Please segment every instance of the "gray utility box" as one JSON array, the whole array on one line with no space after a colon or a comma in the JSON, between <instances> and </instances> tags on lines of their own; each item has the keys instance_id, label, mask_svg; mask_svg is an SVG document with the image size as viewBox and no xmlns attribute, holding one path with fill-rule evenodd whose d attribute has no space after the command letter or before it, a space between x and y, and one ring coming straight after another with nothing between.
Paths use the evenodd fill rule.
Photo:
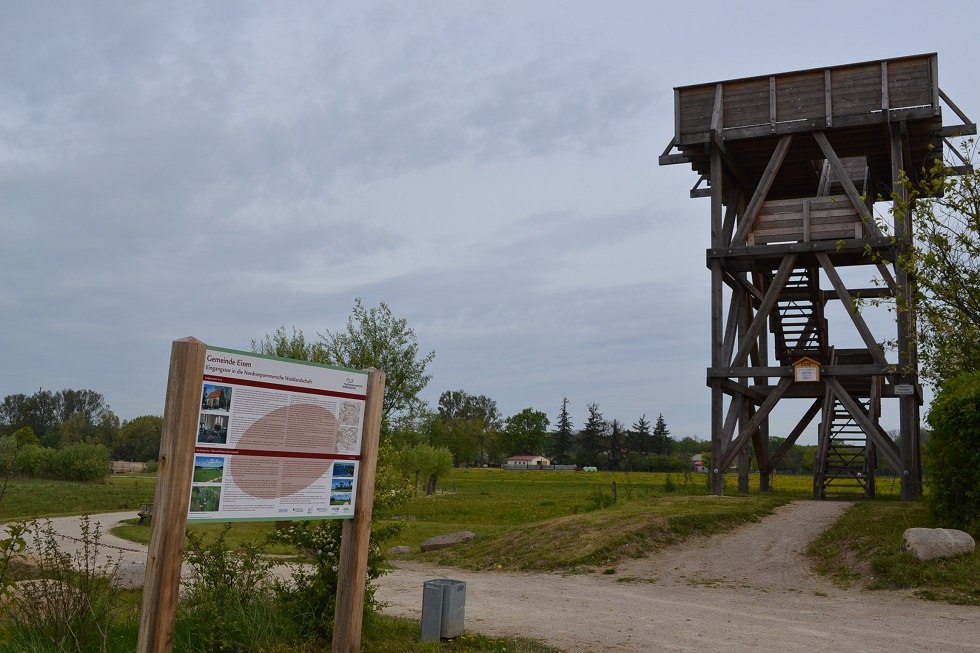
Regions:
<instances>
[{"instance_id":1,"label":"gray utility box","mask_svg":"<svg viewBox=\"0 0 980 653\"><path fill-rule=\"evenodd\" d=\"M464 627L464 616L466 585L464 581L444 579L433 579L425 582L423 588L423 599L421 623L421 641L437 641L443 638L451 638L462 635Z\"/></svg>"}]
</instances>

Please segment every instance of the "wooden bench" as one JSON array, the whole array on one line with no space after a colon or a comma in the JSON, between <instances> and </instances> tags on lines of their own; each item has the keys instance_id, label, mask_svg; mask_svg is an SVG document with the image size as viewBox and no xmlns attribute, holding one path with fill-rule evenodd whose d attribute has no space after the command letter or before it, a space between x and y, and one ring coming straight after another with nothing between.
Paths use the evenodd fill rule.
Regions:
<instances>
[{"instance_id":1,"label":"wooden bench","mask_svg":"<svg viewBox=\"0 0 980 653\"><path fill-rule=\"evenodd\" d=\"M865 224L845 194L820 197L766 201L754 221L752 229L747 239L749 246L780 242L807 242L817 240L859 239L865 236Z\"/></svg>"},{"instance_id":2,"label":"wooden bench","mask_svg":"<svg viewBox=\"0 0 980 653\"><path fill-rule=\"evenodd\" d=\"M148 523L152 517L152 504L143 503L138 513L139 520L138 525L144 525Z\"/></svg>"}]
</instances>

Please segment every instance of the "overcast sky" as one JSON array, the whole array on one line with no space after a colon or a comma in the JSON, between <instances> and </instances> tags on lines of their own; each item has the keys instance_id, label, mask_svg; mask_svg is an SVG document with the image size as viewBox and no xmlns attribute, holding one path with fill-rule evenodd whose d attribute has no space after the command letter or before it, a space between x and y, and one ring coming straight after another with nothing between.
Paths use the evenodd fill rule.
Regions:
<instances>
[{"instance_id":1,"label":"overcast sky","mask_svg":"<svg viewBox=\"0 0 980 653\"><path fill-rule=\"evenodd\" d=\"M241 349L283 324L314 333L342 328L357 296L370 307L384 301L414 328L423 351L435 350L428 402L449 388L491 396L507 416L531 405L554 418L567 395L575 428L583 426L589 401L625 424L663 414L674 437L709 437L708 344L708 201L688 198L697 176L686 166L657 167L657 158L673 134L673 86L938 51L941 86L975 121L980 114L976 2L946 2L932 15L921 2L677 2L421 2L2 2L0 29L0 395L69 388L97 390L122 419L162 413L171 341L190 335L217 346Z\"/></svg>"}]
</instances>

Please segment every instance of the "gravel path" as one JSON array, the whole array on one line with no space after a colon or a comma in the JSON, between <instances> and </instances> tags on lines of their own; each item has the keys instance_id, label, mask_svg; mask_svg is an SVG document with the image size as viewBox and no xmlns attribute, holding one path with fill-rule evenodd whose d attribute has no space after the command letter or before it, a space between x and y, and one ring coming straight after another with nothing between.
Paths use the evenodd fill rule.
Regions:
<instances>
[{"instance_id":1,"label":"gravel path","mask_svg":"<svg viewBox=\"0 0 980 653\"><path fill-rule=\"evenodd\" d=\"M922 601L898 592L843 590L811 573L801 553L807 543L839 517L848 504L834 502L801 501L780 508L772 515L729 534L700 539L645 558L623 561L613 574L476 573L401 560L393 572L380 579L377 597L387 603L389 614L420 618L423 581L439 577L466 581L465 627L468 631L505 636L523 636L544 641L569 653L702 651L716 649L729 653L796 652L898 653L905 652L980 653L980 608ZM125 561L145 561L145 548L108 535L102 540ZM77 538L78 517L52 519L58 532ZM134 517L132 511L91 516L107 530L120 520Z\"/></svg>"},{"instance_id":2,"label":"gravel path","mask_svg":"<svg viewBox=\"0 0 980 653\"><path fill-rule=\"evenodd\" d=\"M571 575L504 573L476 573L405 562L381 580L378 598L388 603L387 613L419 618L422 582L437 577L466 581L465 628L492 635L520 635L538 639L572 653L723 650L727 653L792 652L884 652L931 651L947 653L980 651L980 608L925 602L900 593L842 590L810 573L801 552L808 542L836 520L846 507L846 503L805 501L781 507L772 515L730 534L706 538L641 559L621 562L614 575L596 574Z\"/></svg>"}]
</instances>

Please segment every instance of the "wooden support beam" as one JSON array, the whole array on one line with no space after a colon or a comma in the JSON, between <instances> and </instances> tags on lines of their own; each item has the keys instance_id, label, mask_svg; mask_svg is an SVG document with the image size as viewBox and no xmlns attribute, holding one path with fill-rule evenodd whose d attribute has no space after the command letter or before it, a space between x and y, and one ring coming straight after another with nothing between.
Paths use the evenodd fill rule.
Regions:
<instances>
[{"instance_id":1,"label":"wooden support beam","mask_svg":"<svg viewBox=\"0 0 980 653\"><path fill-rule=\"evenodd\" d=\"M865 343L875 362L879 364L887 364L880 346L877 342L863 318L854 306L854 301L826 253L821 252L815 255L835 289L842 304Z\"/></svg>"},{"instance_id":2,"label":"wooden support beam","mask_svg":"<svg viewBox=\"0 0 980 653\"><path fill-rule=\"evenodd\" d=\"M739 394L734 396L729 406L721 436L722 446L722 450L727 450L731 444L740 413L745 402L743 396Z\"/></svg>"},{"instance_id":3,"label":"wooden support beam","mask_svg":"<svg viewBox=\"0 0 980 653\"><path fill-rule=\"evenodd\" d=\"M709 382L716 379L729 378L737 378L758 376L777 377L793 376L793 369L791 366L765 367L754 367L740 366L738 367L711 367L707 369L707 377Z\"/></svg>"},{"instance_id":4,"label":"wooden support beam","mask_svg":"<svg viewBox=\"0 0 980 653\"><path fill-rule=\"evenodd\" d=\"M743 384L732 381L728 379L724 379L721 384L726 393L734 397L743 396L757 405L761 404L765 399L767 395Z\"/></svg>"},{"instance_id":5,"label":"wooden support beam","mask_svg":"<svg viewBox=\"0 0 980 653\"><path fill-rule=\"evenodd\" d=\"M937 87L939 96L954 112L961 119L963 123L962 127L972 127L972 132L968 132L975 134L976 132L976 124L970 119L966 115L952 100L942 89Z\"/></svg>"},{"instance_id":6,"label":"wooden support beam","mask_svg":"<svg viewBox=\"0 0 980 653\"><path fill-rule=\"evenodd\" d=\"M901 475L906 471L903 467L901 456L896 445L878 424L874 423L863 409L847 392L835 377L829 377L824 380L829 390L845 409L851 417L880 450L894 470Z\"/></svg>"},{"instance_id":7,"label":"wooden support beam","mask_svg":"<svg viewBox=\"0 0 980 653\"><path fill-rule=\"evenodd\" d=\"M731 362L733 367L741 366L745 361L750 351L755 345L755 341L762 329L766 327L769 314L775 305L784 286L795 265L796 256L791 254L783 259L771 285L767 290L764 298L749 328L746 333L741 334L741 340L737 351Z\"/></svg>"},{"instance_id":8,"label":"wooden support beam","mask_svg":"<svg viewBox=\"0 0 980 653\"><path fill-rule=\"evenodd\" d=\"M793 134L786 134L781 137L776 146L764 171L732 240L732 245L741 245L745 243L748 233L752 230L752 225L762 206L791 145L793 138Z\"/></svg>"},{"instance_id":9,"label":"wooden support beam","mask_svg":"<svg viewBox=\"0 0 980 653\"><path fill-rule=\"evenodd\" d=\"M741 427L738 436L723 453L720 459L713 459L713 473L720 474L729 467L740 449L744 446L751 435L759 427L793 382L790 378L782 378L774 391L759 407L757 411L747 423Z\"/></svg>"},{"instance_id":10,"label":"wooden support beam","mask_svg":"<svg viewBox=\"0 0 980 653\"><path fill-rule=\"evenodd\" d=\"M382 414L382 408L385 386L385 375L382 371L371 368L368 376L362 438L362 447L355 503L355 516L343 523L337 573L338 579L331 653L360 653L365 595L367 583L367 568Z\"/></svg>"},{"instance_id":11,"label":"wooden support beam","mask_svg":"<svg viewBox=\"0 0 980 653\"><path fill-rule=\"evenodd\" d=\"M884 237L875 223L867 206L851 180L847 171L824 133L816 130L813 135L825 158L838 176L838 181L842 186L849 200L871 233L877 237Z\"/></svg>"},{"instance_id":12,"label":"wooden support beam","mask_svg":"<svg viewBox=\"0 0 980 653\"><path fill-rule=\"evenodd\" d=\"M726 324L725 332L722 350L722 358L723 364L730 363L735 343L737 339L738 316L739 308L745 295L744 289L740 286L736 286L732 292Z\"/></svg>"},{"instance_id":13,"label":"wooden support beam","mask_svg":"<svg viewBox=\"0 0 980 653\"><path fill-rule=\"evenodd\" d=\"M188 337L173 342L163 418L151 532L147 555L142 607L140 613L137 647L138 653L167 653L172 652L184 540L194 465L194 453L201 403L201 392L207 346L203 341Z\"/></svg>"},{"instance_id":14,"label":"wooden support beam","mask_svg":"<svg viewBox=\"0 0 980 653\"><path fill-rule=\"evenodd\" d=\"M816 399L804 414L784 441L770 459L769 464L770 469L775 468L783 458L791 449L805 429L809 426L813 419L820 411L823 403L821 399Z\"/></svg>"}]
</instances>

